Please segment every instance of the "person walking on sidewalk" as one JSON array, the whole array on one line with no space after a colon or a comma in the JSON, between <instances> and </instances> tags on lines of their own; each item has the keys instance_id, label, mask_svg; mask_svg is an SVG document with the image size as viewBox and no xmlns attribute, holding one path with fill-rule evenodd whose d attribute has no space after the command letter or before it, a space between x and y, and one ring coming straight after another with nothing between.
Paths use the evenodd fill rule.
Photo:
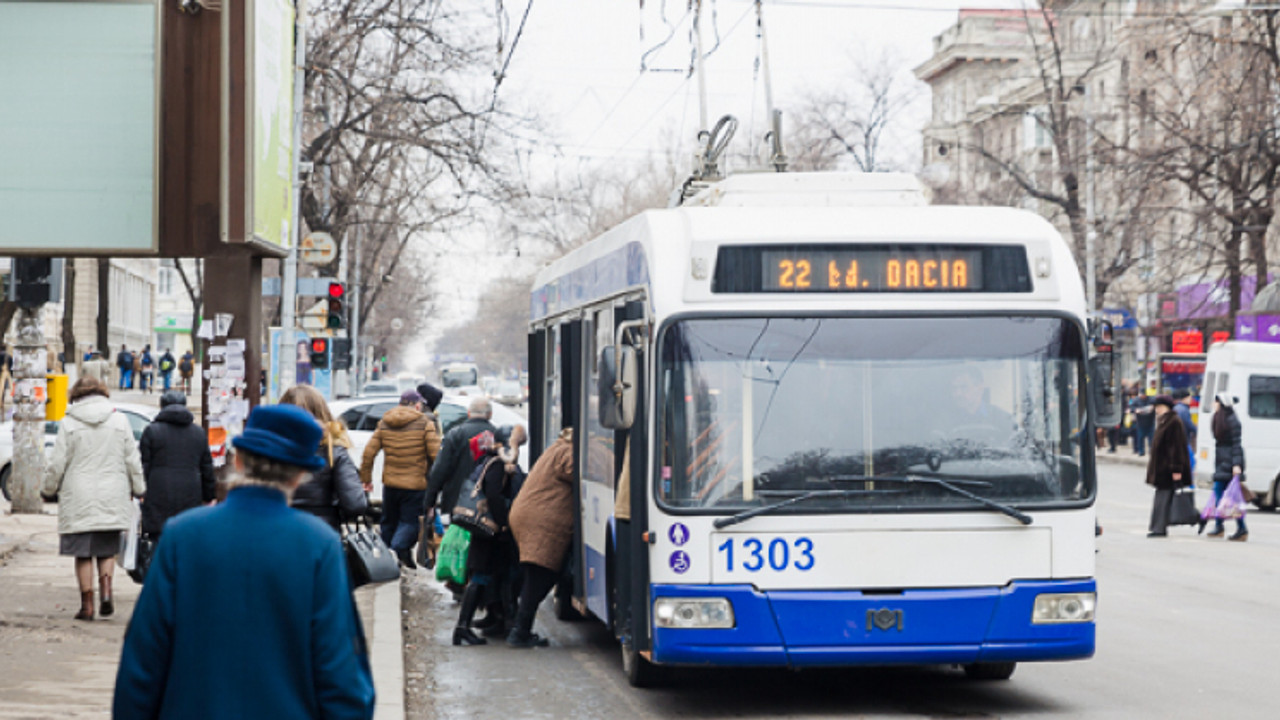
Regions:
<instances>
[{"instance_id":1,"label":"person walking on sidewalk","mask_svg":"<svg viewBox=\"0 0 1280 720\"><path fill-rule=\"evenodd\" d=\"M1131 405L1134 416L1134 433L1135 439L1134 452L1140 457L1145 456L1147 448L1153 436L1155 425L1155 418L1153 398L1154 390L1147 390L1145 394L1141 392L1135 396Z\"/></svg>"},{"instance_id":2,"label":"person walking on sidewalk","mask_svg":"<svg viewBox=\"0 0 1280 720\"><path fill-rule=\"evenodd\" d=\"M187 511L169 523L158 547L126 633L115 684L112 715L116 718L249 719L278 720L297 718L367 719L373 716L375 695L365 641L349 582L340 539L322 520L287 506L288 495L323 464L318 445L324 431L309 413L294 405L259 406L250 413L243 433L232 440L236 475L224 504Z\"/></svg>"},{"instance_id":3,"label":"person walking on sidewalk","mask_svg":"<svg viewBox=\"0 0 1280 720\"><path fill-rule=\"evenodd\" d=\"M135 360L134 355L128 350L126 345L122 344L120 351L116 357L116 364L120 374L119 379L119 390L132 389L133 373L133 368Z\"/></svg>"},{"instance_id":4,"label":"person walking on sidewalk","mask_svg":"<svg viewBox=\"0 0 1280 720\"><path fill-rule=\"evenodd\" d=\"M161 374L163 385L163 391L167 392L171 389L172 383L172 375L176 365L175 359L169 349L165 348L164 352L158 362L158 367Z\"/></svg>"},{"instance_id":5,"label":"person walking on sidewalk","mask_svg":"<svg viewBox=\"0 0 1280 720\"><path fill-rule=\"evenodd\" d=\"M140 371L140 390L146 393L150 393L154 391L154 360L149 343L144 348L138 359L138 364Z\"/></svg>"},{"instance_id":6,"label":"person walking on sidewalk","mask_svg":"<svg viewBox=\"0 0 1280 720\"><path fill-rule=\"evenodd\" d=\"M1226 393L1219 393L1215 398L1211 427L1215 442L1215 460L1213 478L1213 496L1215 505L1221 501L1223 494L1234 476L1244 476L1245 460L1242 444L1242 426L1234 410L1236 398ZM1228 539L1232 541L1246 541L1249 533L1243 515L1236 519L1237 529ZM1215 528L1209 533L1209 537L1220 537L1225 534L1224 521L1220 518L1215 518ZM1203 521L1199 530L1205 529Z\"/></svg>"},{"instance_id":7,"label":"person walking on sidewalk","mask_svg":"<svg viewBox=\"0 0 1280 720\"><path fill-rule=\"evenodd\" d=\"M1166 394L1153 398L1153 413L1156 419L1154 435L1146 476L1146 483L1154 487L1155 493L1149 527L1148 537L1165 537L1170 519L1175 489L1191 485L1190 459L1186 451L1187 446L1185 433L1182 423L1174 411L1175 400Z\"/></svg>"},{"instance_id":8,"label":"person walking on sidewalk","mask_svg":"<svg viewBox=\"0 0 1280 720\"><path fill-rule=\"evenodd\" d=\"M187 350L183 355L178 364L178 368L181 381L181 390L187 394L191 394L191 382L194 371L194 357L191 351Z\"/></svg>"},{"instance_id":9,"label":"person walking on sidewalk","mask_svg":"<svg viewBox=\"0 0 1280 720\"><path fill-rule=\"evenodd\" d=\"M82 375L85 377L92 377L102 382L104 386L107 386L110 380L110 366L98 350L93 350L90 354L89 359L84 362L82 368Z\"/></svg>"},{"instance_id":10,"label":"person walking on sidewalk","mask_svg":"<svg viewBox=\"0 0 1280 720\"><path fill-rule=\"evenodd\" d=\"M60 426L41 490L46 499L57 495L60 554L75 557L75 570L81 597L81 607L75 618L81 620L94 620L93 566L96 561L99 580L100 612L104 618L114 613L112 585L116 555L120 549L120 533L130 526L132 519L131 497L142 497L146 489L139 451L127 418L113 409L106 385L94 378L85 377L78 380L69 394L70 407Z\"/></svg>"},{"instance_id":11,"label":"person walking on sidewalk","mask_svg":"<svg viewBox=\"0 0 1280 720\"><path fill-rule=\"evenodd\" d=\"M339 533L342 518L363 515L368 512L368 499L360 480L359 471L349 454L350 439L342 422L334 420L322 395L309 385L295 385L281 396L280 403L299 406L315 418L324 431L318 452L325 463L325 468L313 473L310 479L299 486L292 499L292 506L321 518Z\"/></svg>"},{"instance_id":12,"label":"person walking on sidewalk","mask_svg":"<svg viewBox=\"0 0 1280 720\"><path fill-rule=\"evenodd\" d=\"M476 398L469 403L467 419L449 431L442 442L438 460L432 467L425 495L425 509L429 511L437 506L444 513L449 513L457 504L460 488L473 471L476 464L470 452L471 440L486 431L496 436L498 429L490 421L493 407L487 398Z\"/></svg>"},{"instance_id":13,"label":"person walking on sidewalk","mask_svg":"<svg viewBox=\"0 0 1280 720\"><path fill-rule=\"evenodd\" d=\"M523 648L548 645L547 641L532 631L534 619L539 605L559 579L573 534L574 490L572 483L574 471L572 428L566 428L548 450L542 454L531 469L511 508L509 519L511 530L517 544L522 575L522 583L515 625L507 639L508 645Z\"/></svg>"},{"instance_id":14,"label":"person walking on sidewalk","mask_svg":"<svg viewBox=\"0 0 1280 720\"><path fill-rule=\"evenodd\" d=\"M142 506L142 533L154 539L159 538L167 521L182 512L212 501L216 498L216 481L206 431L195 423L193 415L186 406L186 397L178 391L168 391L160 397L161 410L150 425L143 431L139 444L147 491Z\"/></svg>"},{"instance_id":15,"label":"person walking on sidewalk","mask_svg":"<svg viewBox=\"0 0 1280 720\"><path fill-rule=\"evenodd\" d=\"M407 390L401 396L399 406L387 412L380 421L363 454L360 475L366 489L372 488L372 468L379 452L385 453L382 480L384 486L381 534L384 541L395 553L405 568L416 569L412 551L418 535L428 474L440 451L441 443L435 415L426 410L423 398L414 390Z\"/></svg>"}]
</instances>

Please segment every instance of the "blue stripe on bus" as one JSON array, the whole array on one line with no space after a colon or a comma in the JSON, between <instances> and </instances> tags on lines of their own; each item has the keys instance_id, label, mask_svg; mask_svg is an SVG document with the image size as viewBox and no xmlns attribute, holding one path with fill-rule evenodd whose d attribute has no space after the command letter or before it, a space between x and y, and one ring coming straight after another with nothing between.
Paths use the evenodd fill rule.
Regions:
<instances>
[{"instance_id":1,"label":"blue stripe on bus","mask_svg":"<svg viewBox=\"0 0 1280 720\"><path fill-rule=\"evenodd\" d=\"M653 586L651 600L660 597L728 597L733 604L737 626L731 629L705 630L654 628L653 659L658 663L739 666L749 665L792 666L960 663L1081 659L1094 655L1096 626L1092 623L1032 625L1031 609L1037 594L1052 592L1096 592L1094 580L1016 582L1002 588L906 591L900 594L867 594L857 591L758 591L749 586ZM882 610L879 625L873 618Z\"/></svg>"},{"instance_id":2,"label":"blue stripe on bus","mask_svg":"<svg viewBox=\"0 0 1280 720\"><path fill-rule=\"evenodd\" d=\"M532 292L530 309L532 322L569 308L581 306L628 288L649 285L648 267L643 246L638 242L632 242L564 275Z\"/></svg>"}]
</instances>

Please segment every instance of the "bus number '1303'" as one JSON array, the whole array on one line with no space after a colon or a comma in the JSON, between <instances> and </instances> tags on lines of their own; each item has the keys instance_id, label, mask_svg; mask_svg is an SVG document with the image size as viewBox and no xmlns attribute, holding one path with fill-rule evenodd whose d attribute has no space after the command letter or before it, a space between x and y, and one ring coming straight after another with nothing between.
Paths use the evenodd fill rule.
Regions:
<instances>
[{"instance_id":1,"label":"bus number '1303'","mask_svg":"<svg viewBox=\"0 0 1280 720\"><path fill-rule=\"evenodd\" d=\"M717 547L717 552L724 554L727 572L735 571L735 562L739 562L742 569L751 572L757 572L767 568L779 572L792 568L799 571L807 571L813 569L815 562L812 539L801 537L789 542L783 538L775 538L767 541L752 537L741 539L731 537Z\"/></svg>"}]
</instances>

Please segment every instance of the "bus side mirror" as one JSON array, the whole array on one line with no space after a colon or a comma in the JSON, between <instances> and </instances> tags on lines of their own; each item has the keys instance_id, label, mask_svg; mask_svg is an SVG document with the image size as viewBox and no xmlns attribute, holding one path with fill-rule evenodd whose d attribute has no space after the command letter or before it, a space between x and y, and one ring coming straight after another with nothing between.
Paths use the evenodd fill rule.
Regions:
<instances>
[{"instance_id":1,"label":"bus side mirror","mask_svg":"<svg viewBox=\"0 0 1280 720\"><path fill-rule=\"evenodd\" d=\"M1089 361L1089 385L1095 411L1095 426L1109 428L1119 424L1123 411L1122 397L1115 381L1114 359L1111 351L1094 355Z\"/></svg>"},{"instance_id":2,"label":"bus side mirror","mask_svg":"<svg viewBox=\"0 0 1280 720\"><path fill-rule=\"evenodd\" d=\"M631 428L635 415L637 387L637 360L635 348L629 345L621 344L607 347L602 349L598 369L598 411L600 424L607 429L624 430Z\"/></svg>"}]
</instances>

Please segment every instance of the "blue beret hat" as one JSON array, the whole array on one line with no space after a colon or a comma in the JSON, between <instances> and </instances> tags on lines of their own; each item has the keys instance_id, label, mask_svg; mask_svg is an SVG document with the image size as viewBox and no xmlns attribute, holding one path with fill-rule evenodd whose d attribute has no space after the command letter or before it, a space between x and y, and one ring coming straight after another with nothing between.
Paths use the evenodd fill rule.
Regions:
<instances>
[{"instance_id":1,"label":"blue beret hat","mask_svg":"<svg viewBox=\"0 0 1280 720\"><path fill-rule=\"evenodd\" d=\"M258 406L250 414L243 433L231 440L232 447L245 450L255 455L312 471L324 468L324 460L317 453L323 430L310 413L295 405Z\"/></svg>"}]
</instances>

